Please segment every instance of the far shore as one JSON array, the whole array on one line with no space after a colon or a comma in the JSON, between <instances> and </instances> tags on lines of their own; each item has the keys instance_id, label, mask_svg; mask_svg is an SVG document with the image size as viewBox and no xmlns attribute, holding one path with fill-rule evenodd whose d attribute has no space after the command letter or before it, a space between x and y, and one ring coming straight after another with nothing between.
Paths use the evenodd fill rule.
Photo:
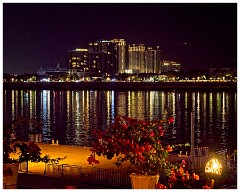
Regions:
<instances>
[{"instance_id":1,"label":"far shore","mask_svg":"<svg viewBox=\"0 0 240 192\"><path fill-rule=\"evenodd\" d=\"M126 91L133 90L131 91L144 90L184 90L188 91L195 90L210 90L212 91L217 90L217 91L221 90L225 90L236 91L237 89L237 82L211 82L194 81L190 82L3 82L3 90L109 90L122 91Z\"/></svg>"}]
</instances>

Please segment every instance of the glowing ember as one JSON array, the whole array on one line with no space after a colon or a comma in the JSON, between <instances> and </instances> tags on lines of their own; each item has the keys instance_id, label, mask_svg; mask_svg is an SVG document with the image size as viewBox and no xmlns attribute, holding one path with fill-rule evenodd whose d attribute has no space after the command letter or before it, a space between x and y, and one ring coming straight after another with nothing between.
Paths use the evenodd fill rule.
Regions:
<instances>
[{"instance_id":1,"label":"glowing ember","mask_svg":"<svg viewBox=\"0 0 240 192\"><path fill-rule=\"evenodd\" d=\"M215 158L214 158L209 161L207 163L205 167L205 173L211 173L219 175L221 175L222 171L222 166L220 162Z\"/></svg>"}]
</instances>

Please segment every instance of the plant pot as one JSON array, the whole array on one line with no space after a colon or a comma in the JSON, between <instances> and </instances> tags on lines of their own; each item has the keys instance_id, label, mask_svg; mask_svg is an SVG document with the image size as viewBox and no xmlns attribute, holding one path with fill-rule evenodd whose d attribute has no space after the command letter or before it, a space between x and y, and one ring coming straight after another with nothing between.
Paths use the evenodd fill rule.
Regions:
<instances>
[{"instance_id":1,"label":"plant pot","mask_svg":"<svg viewBox=\"0 0 240 192\"><path fill-rule=\"evenodd\" d=\"M3 164L3 188L6 189L16 189L17 187L17 179L19 167L19 162L15 163L9 164Z\"/></svg>"},{"instance_id":2,"label":"plant pot","mask_svg":"<svg viewBox=\"0 0 240 192\"><path fill-rule=\"evenodd\" d=\"M134 189L155 189L159 179L159 175L139 175L132 173L131 175L130 173L130 177L133 190Z\"/></svg>"}]
</instances>

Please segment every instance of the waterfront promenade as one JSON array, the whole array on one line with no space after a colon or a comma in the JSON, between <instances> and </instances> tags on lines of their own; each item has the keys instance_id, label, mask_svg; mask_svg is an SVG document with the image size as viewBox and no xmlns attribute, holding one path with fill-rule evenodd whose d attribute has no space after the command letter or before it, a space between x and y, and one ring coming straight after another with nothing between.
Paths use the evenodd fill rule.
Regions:
<instances>
[{"instance_id":1,"label":"waterfront promenade","mask_svg":"<svg viewBox=\"0 0 240 192\"><path fill-rule=\"evenodd\" d=\"M70 177L64 177L60 174L58 175L49 173L45 174L44 172L45 168L45 163L35 163L29 162L29 173L20 172L18 178L18 182L19 188L30 189L61 189L67 186L75 186L80 189L112 189L121 187L118 183L107 182L105 179L103 183L99 179L93 180L89 180L89 174L91 175L94 168L96 172L97 168L108 169L125 172L128 168L130 164L125 162L122 167L118 167L113 163L116 162L116 157L111 160L108 160L102 157L96 157L101 163L93 166L88 164L87 159L91 153L89 147L74 146L53 144L49 144L37 143L41 149L42 155L46 155L47 154L51 156L51 158L63 157L68 156L64 160L59 162L60 165L64 164L75 167L74 165L82 167L82 172L86 176L77 175L78 179L74 179L74 174L79 174L75 172L71 173ZM189 157L185 155L170 155L169 160L173 162L178 161L184 159L188 159ZM228 186L226 186L232 188L236 188L235 183ZM11 157L17 157L17 154L12 154ZM130 185L123 185L122 187L126 187ZM109 171L110 175L113 173Z\"/></svg>"},{"instance_id":2,"label":"waterfront promenade","mask_svg":"<svg viewBox=\"0 0 240 192\"><path fill-rule=\"evenodd\" d=\"M41 149L42 156L46 155L50 155L52 159L53 158L62 157L68 156L63 160L58 162L61 164L73 165L82 166L82 167L86 173L91 172L92 168L102 168L107 169L124 170L128 169L130 163L126 162L120 167L118 167L114 164L116 161L116 157L112 158L114 159L109 160L101 156L102 157L96 157L100 162L100 164L90 165L88 163L87 159L91 153L90 149L92 148L88 147L76 146L65 145L53 144L49 144L37 143L38 145ZM46 163L41 162L39 163L29 162L29 166L28 170L33 173L44 174L45 164ZM185 155L181 155L183 156L169 156L171 161L178 161L182 159L186 159L189 157ZM15 154L14 154L10 156L12 157L16 157L19 155Z\"/></svg>"},{"instance_id":3,"label":"waterfront promenade","mask_svg":"<svg viewBox=\"0 0 240 192\"><path fill-rule=\"evenodd\" d=\"M77 186L78 188L87 189L116 188L121 187L121 183L115 182L108 182L109 176L111 176L113 172L110 170L119 171L123 173L123 179L127 177L127 181L125 181L123 185L125 187L129 187L130 181L128 175L124 175L124 174L128 169L130 163L124 163L120 168L113 164L116 162L116 157L110 160L102 157L97 157L101 164L95 165L88 165L87 159L91 153L90 148L88 147L74 146L53 144L49 144L37 143L41 150L42 155L46 154L51 156L51 158L63 157L68 156L64 160L59 162L60 168L62 164L66 165L66 170L70 168L68 174L71 174L67 177L62 177L61 172L53 175L50 170L50 172L44 173L45 169L45 163L37 163L29 162L28 173L23 170L23 172L19 172L18 180L18 184L19 188L31 189L64 188L68 185ZM187 156L178 157L172 157L171 160L176 161L187 158ZM84 175L82 178L81 175L78 171L74 166L81 167L81 171ZM91 174L95 173L99 174L93 177L98 177L92 180ZM104 171L105 170L107 172L99 172L98 168L100 168ZM17 154L12 154L11 157L17 157ZM48 167L53 168L52 165ZM31 182L28 181L31 180Z\"/></svg>"},{"instance_id":4,"label":"waterfront promenade","mask_svg":"<svg viewBox=\"0 0 240 192\"><path fill-rule=\"evenodd\" d=\"M42 156L46 155L50 155L52 159L53 158L62 157L68 156L63 160L58 163L60 164L64 164L82 166L85 172L90 172L93 167L103 168L110 169L125 169L130 165L127 163L123 165L123 166L119 168L115 165L114 166L114 162L116 162L116 158L111 159L113 160L108 160L102 157L97 157L97 158L100 162L100 164L96 165L89 165L87 161L87 159L91 153L89 147L73 146L66 145L50 144L37 143L38 145L41 149ZM46 164L41 162L39 163L29 162L29 172L33 173L44 174L45 165ZM13 157L17 157L17 153L11 156Z\"/></svg>"}]
</instances>

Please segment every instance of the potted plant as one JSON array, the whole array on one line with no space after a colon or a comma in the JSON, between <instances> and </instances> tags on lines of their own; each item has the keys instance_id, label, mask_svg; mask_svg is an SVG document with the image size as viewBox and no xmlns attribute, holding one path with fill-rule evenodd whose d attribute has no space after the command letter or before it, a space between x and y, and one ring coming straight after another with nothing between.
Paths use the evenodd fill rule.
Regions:
<instances>
[{"instance_id":1,"label":"potted plant","mask_svg":"<svg viewBox=\"0 0 240 192\"><path fill-rule=\"evenodd\" d=\"M160 174L163 177L171 174L171 169L173 166L168 160L168 151L172 149L170 145L167 144L164 138L164 134L167 128L173 123L174 119L171 117L165 120L152 120L144 121L137 119L130 118L125 116L117 116L112 124L103 132L99 130L94 131L93 134L95 136L95 140L92 147L90 155L87 160L90 164L96 164L100 163L96 158L96 156L103 156L108 159L112 159L116 155L118 160L114 163L118 166L122 165L125 162L130 162L130 167L131 173L130 175L133 188L154 188L159 179ZM137 181L133 180L137 177L141 177L145 181ZM152 177L154 180L152 184L147 184L146 185L146 180L152 180ZM145 184L144 186L135 185L138 183L141 184Z\"/></svg>"}]
</instances>

